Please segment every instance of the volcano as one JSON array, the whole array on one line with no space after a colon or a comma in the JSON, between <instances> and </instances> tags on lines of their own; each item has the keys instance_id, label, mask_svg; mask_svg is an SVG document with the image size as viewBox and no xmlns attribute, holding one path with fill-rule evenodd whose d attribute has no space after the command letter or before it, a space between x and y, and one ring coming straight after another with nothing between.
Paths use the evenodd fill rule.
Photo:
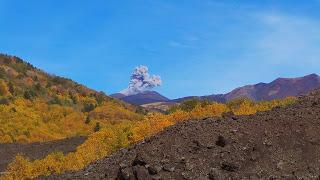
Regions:
<instances>
[{"instance_id":1,"label":"volcano","mask_svg":"<svg viewBox=\"0 0 320 180\"><path fill-rule=\"evenodd\" d=\"M165 102L169 101L169 99L155 91L146 91L138 94L126 96L120 93L118 93L110 95L111 97L122 100L128 103L136 105L140 105L152 103L159 102Z\"/></svg>"}]
</instances>

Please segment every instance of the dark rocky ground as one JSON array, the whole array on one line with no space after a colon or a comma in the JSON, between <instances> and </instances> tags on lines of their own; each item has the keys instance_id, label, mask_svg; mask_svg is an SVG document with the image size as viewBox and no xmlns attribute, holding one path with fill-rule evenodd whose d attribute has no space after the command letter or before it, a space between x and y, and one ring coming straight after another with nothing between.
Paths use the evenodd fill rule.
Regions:
<instances>
[{"instance_id":1,"label":"dark rocky ground","mask_svg":"<svg viewBox=\"0 0 320 180\"><path fill-rule=\"evenodd\" d=\"M183 122L167 129L163 132L133 147L119 151L111 156L93 163L84 170L41 179L113 179L124 180L175 179L255 179L320 179L320 89L307 96L300 97L298 102L285 108L276 108L272 111L259 113L255 115L239 117L229 116L222 118Z\"/></svg>"},{"instance_id":2,"label":"dark rocky ground","mask_svg":"<svg viewBox=\"0 0 320 180\"><path fill-rule=\"evenodd\" d=\"M73 137L75 138L71 138L55 141L41 143L21 144L17 143L9 144L0 144L0 172L4 171L7 166L14 158L18 153L22 153L23 154L31 160L40 159L53 152L60 151L64 153L68 153L74 151L75 151L76 147L83 143L84 142L86 138L84 137Z\"/></svg>"}]
</instances>

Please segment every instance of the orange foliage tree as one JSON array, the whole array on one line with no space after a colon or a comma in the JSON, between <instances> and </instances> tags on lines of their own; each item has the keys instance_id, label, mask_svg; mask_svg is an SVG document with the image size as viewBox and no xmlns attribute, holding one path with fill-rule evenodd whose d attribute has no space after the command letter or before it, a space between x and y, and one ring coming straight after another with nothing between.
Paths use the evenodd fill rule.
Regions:
<instances>
[{"instance_id":1,"label":"orange foliage tree","mask_svg":"<svg viewBox=\"0 0 320 180\"><path fill-rule=\"evenodd\" d=\"M5 81L1 79L0 80L0 96L7 96L9 93L9 89Z\"/></svg>"}]
</instances>

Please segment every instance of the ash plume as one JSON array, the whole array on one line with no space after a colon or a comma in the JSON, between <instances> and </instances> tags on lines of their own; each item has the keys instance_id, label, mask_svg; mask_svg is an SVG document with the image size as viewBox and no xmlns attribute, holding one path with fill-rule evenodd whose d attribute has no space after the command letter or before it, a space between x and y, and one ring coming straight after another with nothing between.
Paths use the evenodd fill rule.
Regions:
<instances>
[{"instance_id":1,"label":"ash plume","mask_svg":"<svg viewBox=\"0 0 320 180\"><path fill-rule=\"evenodd\" d=\"M161 76L155 75L150 76L148 67L141 65L137 67L136 67L133 72L131 76L128 88L125 89L120 92L121 93L127 96L129 95L133 95L147 91L152 89L158 86L161 86L162 84Z\"/></svg>"}]
</instances>

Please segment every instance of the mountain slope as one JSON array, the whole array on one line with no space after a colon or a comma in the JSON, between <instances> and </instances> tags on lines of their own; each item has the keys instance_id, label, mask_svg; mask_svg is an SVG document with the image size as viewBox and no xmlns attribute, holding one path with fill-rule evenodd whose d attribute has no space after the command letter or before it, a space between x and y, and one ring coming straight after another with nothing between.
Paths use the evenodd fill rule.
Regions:
<instances>
[{"instance_id":1,"label":"mountain slope","mask_svg":"<svg viewBox=\"0 0 320 180\"><path fill-rule=\"evenodd\" d=\"M121 100L128 103L138 105L153 103L158 102L165 102L170 100L167 98L155 91L147 91L134 95L126 96L120 93L117 93L110 96Z\"/></svg>"},{"instance_id":2,"label":"mountain slope","mask_svg":"<svg viewBox=\"0 0 320 180\"><path fill-rule=\"evenodd\" d=\"M10 95L14 97L20 96L26 99L40 98L44 100L53 104L60 104L72 106L77 105L80 106L76 108L85 108L85 102L81 102L81 96L87 98L91 98L96 102L91 102L98 104L107 101L113 101L126 108L132 109L132 111L135 107L115 100L109 97L102 92L98 92L94 90L88 88L69 79L49 74L41 70L36 68L30 64L17 57L0 54L0 80L5 82L7 87L8 92L4 94L1 94L2 97L6 95ZM59 99L59 95L67 95L69 99ZM80 98L79 104L76 103Z\"/></svg>"},{"instance_id":3,"label":"mountain slope","mask_svg":"<svg viewBox=\"0 0 320 180\"><path fill-rule=\"evenodd\" d=\"M204 100L204 99L212 101L221 102L226 102L226 101L223 94L219 94L215 95L201 96L192 96L184 97L172 100L170 101L175 102L182 102L188 100L196 99L197 100Z\"/></svg>"},{"instance_id":4,"label":"mountain slope","mask_svg":"<svg viewBox=\"0 0 320 180\"><path fill-rule=\"evenodd\" d=\"M117 99L121 99L125 97L126 97L126 95L119 93L114 93L116 94L112 94L109 96Z\"/></svg>"},{"instance_id":5,"label":"mountain slope","mask_svg":"<svg viewBox=\"0 0 320 180\"><path fill-rule=\"evenodd\" d=\"M219 102L225 102L242 97L246 97L257 101L268 100L281 99L290 96L296 96L302 94L308 93L312 90L320 87L320 76L315 74L311 74L306 76L298 78L279 78L275 80L270 83L260 83L253 85L249 85L237 88L226 94L222 94L205 96L194 96L176 99L172 101L177 102L181 102L186 100L195 99L206 99Z\"/></svg>"},{"instance_id":6,"label":"mountain slope","mask_svg":"<svg viewBox=\"0 0 320 180\"><path fill-rule=\"evenodd\" d=\"M257 113L256 115L236 117L228 116L216 119L206 119L199 121L189 121L178 124L145 141L126 150L122 150L107 158L100 160L81 171L57 176L52 176L44 179L155 179L271 179L318 179L320 175L320 139L318 131L320 127L320 89L306 96L300 97L297 103L284 108L277 108L270 111Z\"/></svg>"},{"instance_id":7,"label":"mountain slope","mask_svg":"<svg viewBox=\"0 0 320 180\"><path fill-rule=\"evenodd\" d=\"M317 74L313 74L298 78L279 78L275 80L270 83L261 83L254 85L241 87L234 90L224 96L227 101L241 96L245 96L253 99L259 101L263 100L267 100L280 99L289 96L297 96L297 95L309 92L314 89L320 87L320 78Z\"/></svg>"},{"instance_id":8,"label":"mountain slope","mask_svg":"<svg viewBox=\"0 0 320 180\"><path fill-rule=\"evenodd\" d=\"M0 143L7 142L29 142L55 140L73 136L84 135L88 135L94 132L95 127L102 127L113 121L121 121L142 119L142 116L136 113L136 107L117 100L107 96L102 92L95 91L68 79L52 75L45 72L34 67L30 64L17 57L0 54Z\"/></svg>"}]
</instances>

